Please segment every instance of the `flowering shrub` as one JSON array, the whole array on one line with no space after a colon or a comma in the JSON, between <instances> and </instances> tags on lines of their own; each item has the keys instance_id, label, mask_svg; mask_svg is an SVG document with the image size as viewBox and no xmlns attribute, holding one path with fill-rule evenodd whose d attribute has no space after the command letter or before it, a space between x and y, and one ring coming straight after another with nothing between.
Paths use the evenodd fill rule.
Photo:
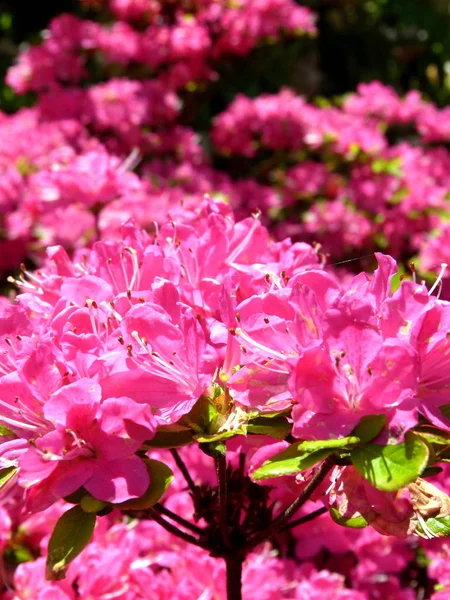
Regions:
<instances>
[{"instance_id":1,"label":"flowering shrub","mask_svg":"<svg viewBox=\"0 0 450 600\"><path fill-rule=\"evenodd\" d=\"M247 0L239 3L136 0L83 1L99 22L63 14L52 21L40 44L24 50L7 78L16 93L36 93L36 106L0 117L1 208L0 270L15 290L0 302L0 545L4 600L32 598L149 598L344 600L446 598L450 592L445 538L450 536L449 457L450 435L450 382L448 373L450 305L445 299L449 189L448 114L410 91L404 98L375 81L333 104L308 100L289 87L252 98L242 93L215 106L202 129L201 103L228 83L227 70L258 51L315 34L313 13L290 0ZM423 276L438 271L428 284L404 273L414 256ZM375 252L377 270L366 268Z\"/></svg>"},{"instance_id":2,"label":"flowering shrub","mask_svg":"<svg viewBox=\"0 0 450 600\"><path fill-rule=\"evenodd\" d=\"M391 292L396 263L389 256L378 255L379 268L372 277L362 273L344 282L324 268L316 251L305 243L273 242L256 216L236 223L227 204L205 202L150 235L127 222L117 240L96 242L91 250L78 249L72 261L61 246L49 247L46 262L37 273L24 272L17 283L23 292L2 310L1 414L2 438L0 453L4 507L10 507L10 519L51 510L51 524L62 512L49 541L46 527L40 537L48 543L46 578L65 582L44 584L71 598L70 581L76 581L77 594L102 594L112 580L94 579L88 562L121 548L116 584L142 597L142 584L153 570L169 564L169 572L151 584L194 590L199 581L188 561L213 561L210 583L201 578L202 591L224 594L223 567L197 549L181 553L164 537L161 550L127 538L154 539L143 533L140 519L151 517L171 534L226 560L228 573L227 596L236 599L242 561L244 597L252 597L251 577L257 568L274 569L266 593L285 588L287 598L336 594L351 598L372 597L378 587L372 576L381 570L390 576L384 586L392 595L403 593L398 575L412 557L413 547L399 545L397 564L383 565L385 542L378 551L360 535L341 540L337 553L361 543L362 562L343 573L353 579L355 590L346 590L340 577L320 573L319 547L304 547L299 526L298 555L312 560L311 567L291 567L268 554L252 554L252 550L277 535L284 547L283 533L328 511L339 525L360 529L369 526L381 534L405 538L413 533L427 539L447 535L450 497L426 479L446 457L449 433L447 378L442 374L450 345L446 326L450 305L434 297L423 285L404 280ZM44 568L42 559L17 569L13 578L18 597L42 583ZM14 545L14 525L8 521L5 543ZM92 537L98 519L93 543L76 559ZM133 527L126 526L121 515L129 515ZM191 494L179 480L183 473ZM158 503L168 487L165 504ZM214 462L219 484L214 484ZM300 521L290 521L301 510ZM175 472L175 489L169 488Z\"/></svg>"}]
</instances>

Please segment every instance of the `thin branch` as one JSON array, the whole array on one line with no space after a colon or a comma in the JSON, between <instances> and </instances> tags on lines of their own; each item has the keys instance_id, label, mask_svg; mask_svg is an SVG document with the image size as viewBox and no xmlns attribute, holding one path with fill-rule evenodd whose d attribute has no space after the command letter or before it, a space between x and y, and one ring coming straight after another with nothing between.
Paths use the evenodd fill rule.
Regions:
<instances>
[{"instance_id":1,"label":"thin branch","mask_svg":"<svg viewBox=\"0 0 450 600\"><path fill-rule=\"evenodd\" d=\"M286 531L293 528L303 524L311 521L328 512L328 510L326 507L322 507L309 514L303 516L293 521L289 522L283 527L280 530L280 532Z\"/></svg>"},{"instance_id":2,"label":"thin branch","mask_svg":"<svg viewBox=\"0 0 450 600\"><path fill-rule=\"evenodd\" d=\"M182 531L167 521L153 508L146 509L146 512L156 522L166 530L166 531L179 538L182 539L188 543L198 546L207 550L211 550L210 549L209 545L187 533Z\"/></svg>"},{"instance_id":3,"label":"thin branch","mask_svg":"<svg viewBox=\"0 0 450 600\"><path fill-rule=\"evenodd\" d=\"M287 525L289 521L295 514L310 498L316 489L318 488L334 465L334 461L328 457L322 464L297 498L279 515L272 522L266 530L258 533L252 538L248 542L245 546L246 553L250 549L266 540L271 538Z\"/></svg>"},{"instance_id":4,"label":"thin branch","mask_svg":"<svg viewBox=\"0 0 450 600\"><path fill-rule=\"evenodd\" d=\"M231 548L228 528L228 515L227 482L227 469L226 456L220 455L215 458L218 484L219 510L219 517L223 543L227 548Z\"/></svg>"},{"instance_id":5,"label":"thin branch","mask_svg":"<svg viewBox=\"0 0 450 600\"><path fill-rule=\"evenodd\" d=\"M186 481L189 488L192 493L196 495L197 491L197 487L190 474L185 464L178 451L173 447L170 451L178 468L181 472Z\"/></svg>"},{"instance_id":6,"label":"thin branch","mask_svg":"<svg viewBox=\"0 0 450 600\"><path fill-rule=\"evenodd\" d=\"M173 512L169 509L163 505L158 503L152 507L160 514L164 515L169 518L176 522L180 525L191 531L200 535L204 534L204 530L201 528Z\"/></svg>"}]
</instances>

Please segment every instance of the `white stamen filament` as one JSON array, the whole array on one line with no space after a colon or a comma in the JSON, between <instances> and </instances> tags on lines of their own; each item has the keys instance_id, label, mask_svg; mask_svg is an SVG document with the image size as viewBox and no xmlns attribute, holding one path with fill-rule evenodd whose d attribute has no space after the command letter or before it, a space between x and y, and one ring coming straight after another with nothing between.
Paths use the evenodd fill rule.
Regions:
<instances>
[{"instance_id":1,"label":"white stamen filament","mask_svg":"<svg viewBox=\"0 0 450 600\"><path fill-rule=\"evenodd\" d=\"M32 425L24 422L18 421L9 417L2 415L0 419L0 422L4 423L6 426L10 425L18 427L22 429L24 429L32 431L35 431L39 428L35 425Z\"/></svg>"},{"instance_id":2,"label":"white stamen filament","mask_svg":"<svg viewBox=\"0 0 450 600\"><path fill-rule=\"evenodd\" d=\"M231 266L240 253L243 251L248 244L255 230L259 224L259 221L256 217L247 234L241 242L230 255L227 260L226 263Z\"/></svg>"},{"instance_id":3,"label":"white stamen filament","mask_svg":"<svg viewBox=\"0 0 450 600\"><path fill-rule=\"evenodd\" d=\"M132 171L138 166L142 159L139 149L136 146L124 160L118 169L121 172Z\"/></svg>"},{"instance_id":4,"label":"white stamen filament","mask_svg":"<svg viewBox=\"0 0 450 600\"><path fill-rule=\"evenodd\" d=\"M139 335L137 331L133 331L131 335L151 360L155 364L151 367L148 363L142 356L132 357L136 362L139 358L144 362L139 366L144 367L146 371L170 380L175 380L184 385L187 383L189 378L192 388L192 377L187 374L183 364L181 362L181 369L177 370L174 365L170 364L152 351L148 344L145 343Z\"/></svg>"},{"instance_id":5,"label":"white stamen filament","mask_svg":"<svg viewBox=\"0 0 450 600\"><path fill-rule=\"evenodd\" d=\"M431 295L442 280L443 277L448 266L448 264L446 263L441 263L441 269L439 274L435 282L432 287L428 292L429 297Z\"/></svg>"},{"instance_id":6,"label":"white stamen filament","mask_svg":"<svg viewBox=\"0 0 450 600\"><path fill-rule=\"evenodd\" d=\"M93 310L94 312L93 306L94 300L90 299L86 299L86 304L88 309L89 317L94 335L100 340L101 339L97 327L96 318L98 321L98 314L94 317Z\"/></svg>"},{"instance_id":7,"label":"white stamen filament","mask_svg":"<svg viewBox=\"0 0 450 600\"><path fill-rule=\"evenodd\" d=\"M140 275L139 264L136 250L130 247L125 247L125 251L126 250L130 253L133 267L133 273L132 278L129 285L129 290L133 290L135 283L139 289L140 282Z\"/></svg>"},{"instance_id":8,"label":"white stamen filament","mask_svg":"<svg viewBox=\"0 0 450 600\"><path fill-rule=\"evenodd\" d=\"M286 357L285 355L260 343L253 339L246 333L240 328L235 329L236 335L243 339L247 344L252 346L267 353L271 357L275 357L281 360L285 361Z\"/></svg>"}]
</instances>

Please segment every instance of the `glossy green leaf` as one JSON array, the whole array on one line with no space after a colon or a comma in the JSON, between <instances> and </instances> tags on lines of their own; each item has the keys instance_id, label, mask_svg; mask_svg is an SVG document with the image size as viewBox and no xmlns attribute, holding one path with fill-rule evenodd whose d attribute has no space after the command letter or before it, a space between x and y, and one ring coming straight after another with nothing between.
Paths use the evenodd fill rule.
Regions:
<instances>
[{"instance_id":1,"label":"glossy green leaf","mask_svg":"<svg viewBox=\"0 0 450 600\"><path fill-rule=\"evenodd\" d=\"M88 494L87 490L83 487L80 487L80 488L71 494L65 497L64 498L64 502L65 501L72 504L80 504L81 501L84 496Z\"/></svg>"},{"instance_id":2,"label":"glossy green leaf","mask_svg":"<svg viewBox=\"0 0 450 600\"><path fill-rule=\"evenodd\" d=\"M357 529L363 528L369 525L368 521L361 515L354 517L347 517L343 516L339 513L337 509L331 507L330 512L331 518L338 524L345 527Z\"/></svg>"},{"instance_id":3,"label":"glossy green leaf","mask_svg":"<svg viewBox=\"0 0 450 600\"><path fill-rule=\"evenodd\" d=\"M174 477L172 470L165 464L155 459L144 459L149 474L150 482L148 489L143 496L114 505L121 510L143 510L154 506L161 498L171 483Z\"/></svg>"},{"instance_id":4,"label":"glossy green leaf","mask_svg":"<svg viewBox=\"0 0 450 600\"><path fill-rule=\"evenodd\" d=\"M292 452L290 447L283 452L279 454L275 458L265 462L262 466L255 470L251 476L253 480L257 481L282 476L295 474L311 467L327 457L334 451L330 449L324 449L300 455L296 452Z\"/></svg>"},{"instance_id":5,"label":"glossy green leaf","mask_svg":"<svg viewBox=\"0 0 450 600\"><path fill-rule=\"evenodd\" d=\"M269 419L281 417L286 417L291 415L292 409L291 408L272 412L268 412L252 411L248 413L249 421L260 418Z\"/></svg>"},{"instance_id":6,"label":"glossy green leaf","mask_svg":"<svg viewBox=\"0 0 450 600\"><path fill-rule=\"evenodd\" d=\"M199 434L194 436L195 440L200 443L205 443L216 442L234 437L237 435L246 435L247 431L246 432L246 427L243 427L232 430L226 431L220 433L214 434Z\"/></svg>"},{"instance_id":7,"label":"glossy green leaf","mask_svg":"<svg viewBox=\"0 0 450 600\"><path fill-rule=\"evenodd\" d=\"M199 443L199 447L204 453L213 458L217 458L217 457L226 455L226 445L221 441L214 441L216 442L203 443Z\"/></svg>"},{"instance_id":8,"label":"glossy green leaf","mask_svg":"<svg viewBox=\"0 0 450 600\"><path fill-rule=\"evenodd\" d=\"M0 470L0 490L12 479L18 470L18 468L13 466L9 466L11 467L7 467Z\"/></svg>"},{"instance_id":9,"label":"glossy green leaf","mask_svg":"<svg viewBox=\"0 0 450 600\"><path fill-rule=\"evenodd\" d=\"M144 446L151 448L175 448L190 444L193 440L193 431L187 427L171 426L164 426L159 427L155 435L152 439L145 442Z\"/></svg>"},{"instance_id":10,"label":"glossy green leaf","mask_svg":"<svg viewBox=\"0 0 450 600\"><path fill-rule=\"evenodd\" d=\"M279 439L285 439L291 432L292 426L284 417L270 417L260 416L248 423L247 428L247 432L251 434L267 435Z\"/></svg>"},{"instance_id":11,"label":"glossy green leaf","mask_svg":"<svg viewBox=\"0 0 450 600\"><path fill-rule=\"evenodd\" d=\"M382 414L377 415L367 415L362 417L355 429L353 430L352 435L353 435L359 438L361 443L364 444L369 442L378 436L385 426L386 422L386 416Z\"/></svg>"},{"instance_id":12,"label":"glossy green leaf","mask_svg":"<svg viewBox=\"0 0 450 600\"><path fill-rule=\"evenodd\" d=\"M96 522L96 515L93 513L87 513L79 506L74 506L60 517L51 536L49 543L46 567L46 578L49 580L56 580L63 579L70 563L78 556L91 540Z\"/></svg>"},{"instance_id":13,"label":"glossy green leaf","mask_svg":"<svg viewBox=\"0 0 450 600\"><path fill-rule=\"evenodd\" d=\"M433 444L446 446L450 446L450 435L447 433L438 429L438 428L431 426L424 425L414 429L414 433L425 439L428 443Z\"/></svg>"},{"instance_id":14,"label":"glossy green leaf","mask_svg":"<svg viewBox=\"0 0 450 600\"><path fill-rule=\"evenodd\" d=\"M303 441L293 445L297 446L298 450L302 452L312 452L317 450L326 449L343 449L348 448L360 443L360 439L354 435L335 439L321 440Z\"/></svg>"},{"instance_id":15,"label":"glossy green leaf","mask_svg":"<svg viewBox=\"0 0 450 600\"><path fill-rule=\"evenodd\" d=\"M437 475L443 471L444 470L440 467L436 466L430 466L432 467L427 467L423 473L422 472L422 476L424 479L429 477L433 477Z\"/></svg>"},{"instance_id":16,"label":"glossy green leaf","mask_svg":"<svg viewBox=\"0 0 450 600\"><path fill-rule=\"evenodd\" d=\"M182 424L188 426L196 433L215 434L226 419L222 413L222 407L221 396L224 394L217 394L222 389L218 386L214 397L201 396L189 413L182 418Z\"/></svg>"},{"instance_id":17,"label":"glossy green leaf","mask_svg":"<svg viewBox=\"0 0 450 600\"><path fill-rule=\"evenodd\" d=\"M108 504L93 497L89 494L87 494L80 500L80 506L85 512L98 514L99 513L108 506Z\"/></svg>"},{"instance_id":18,"label":"glossy green leaf","mask_svg":"<svg viewBox=\"0 0 450 600\"><path fill-rule=\"evenodd\" d=\"M293 444L267 461L260 467L253 472L252 477L255 480L259 480L299 473L327 457L336 450L344 449L355 444L359 443L359 438L352 436L344 438L327 440L318 440L297 442Z\"/></svg>"},{"instance_id":19,"label":"glossy green leaf","mask_svg":"<svg viewBox=\"0 0 450 600\"><path fill-rule=\"evenodd\" d=\"M429 457L429 450L427 444L419 437L408 433L404 442L396 445L384 445L368 444L362 447L354 448L351 452L351 458L354 465L360 474L375 487L384 491L395 491L414 481L420 476L427 466Z\"/></svg>"},{"instance_id":20,"label":"glossy green leaf","mask_svg":"<svg viewBox=\"0 0 450 600\"><path fill-rule=\"evenodd\" d=\"M419 521L416 531L416 533L425 538L429 539L438 537L439 538L445 538L450 537L450 515L438 518L427 518L429 519Z\"/></svg>"}]
</instances>

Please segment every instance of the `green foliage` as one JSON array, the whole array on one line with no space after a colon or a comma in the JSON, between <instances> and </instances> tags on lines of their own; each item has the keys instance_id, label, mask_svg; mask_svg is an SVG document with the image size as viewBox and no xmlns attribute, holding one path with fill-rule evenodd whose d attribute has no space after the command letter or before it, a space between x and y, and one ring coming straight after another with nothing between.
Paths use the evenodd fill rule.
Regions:
<instances>
[{"instance_id":1,"label":"green foliage","mask_svg":"<svg viewBox=\"0 0 450 600\"><path fill-rule=\"evenodd\" d=\"M360 442L359 438L352 436L339 439L312 441L306 441L295 443L265 462L264 464L253 472L252 477L255 480L260 480L287 475L296 474L310 467L331 455L337 450L345 450L349 447Z\"/></svg>"},{"instance_id":2,"label":"green foliage","mask_svg":"<svg viewBox=\"0 0 450 600\"><path fill-rule=\"evenodd\" d=\"M292 426L284 417L266 417L265 415L261 415L248 423L247 428L247 432L253 434L267 435L279 439L285 439L291 432Z\"/></svg>"},{"instance_id":3,"label":"green foliage","mask_svg":"<svg viewBox=\"0 0 450 600\"><path fill-rule=\"evenodd\" d=\"M359 438L361 443L366 443L371 441L378 436L384 427L386 423L386 416L381 414L379 415L369 415L362 417L356 428L354 429L352 433L355 437Z\"/></svg>"},{"instance_id":4,"label":"green foliage","mask_svg":"<svg viewBox=\"0 0 450 600\"><path fill-rule=\"evenodd\" d=\"M383 491L395 491L414 481L420 476L427 466L430 454L428 446L421 438L412 434L407 434L405 442L399 444L386 446L374 444L369 444L353 449L350 454L353 464L362 476L375 487Z\"/></svg>"},{"instance_id":5,"label":"green foliage","mask_svg":"<svg viewBox=\"0 0 450 600\"><path fill-rule=\"evenodd\" d=\"M429 519L419 521L416 532L423 537L428 539L437 537L441 538L445 538L450 537L450 515L445 516L437 518L427 518Z\"/></svg>"},{"instance_id":6,"label":"green foliage","mask_svg":"<svg viewBox=\"0 0 450 600\"><path fill-rule=\"evenodd\" d=\"M361 515L354 517L345 517L341 515L337 509L331 507L330 512L331 518L338 524L345 527L356 529L360 529L365 527L369 525L368 521Z\"/></svg>"},{"instance_id":7,"label":"green foliage","mask_svg":"<svg viewBox=\"0 0 450 600\"><path fill-rule=\"evenodd\" d=\"M168 426L160 426L154 437L145 443L145 446L149 448L175 448L190 444L193 440L193 431L188 427L176 425L172 425Z\"/></svg>"},{"instance_id":8,"label":"green foliage","mask_svg":"<svg viewBox=\"0 0 450 600\"><path fill-rule=\"evenodd\" d=\"M95 527L96 517L95 513L87 513L79 506L75 506L63 514L58 521L52 534L49 542L46 569L46 578L49 580L58 580L64 578L68 567L73 560L78 556L87 545L91 539Z\"/></svg>"},{"instance_id":9,"label":"green foliage","mask_svg":"<svg viewBox=\"0 0 450 600\"><path fill-rule=\"evenodd\" d=\"M0 470L0 490L12 479L18 470L18 468L13 466L11 466Z\"/></svg>"}]
</instances>

